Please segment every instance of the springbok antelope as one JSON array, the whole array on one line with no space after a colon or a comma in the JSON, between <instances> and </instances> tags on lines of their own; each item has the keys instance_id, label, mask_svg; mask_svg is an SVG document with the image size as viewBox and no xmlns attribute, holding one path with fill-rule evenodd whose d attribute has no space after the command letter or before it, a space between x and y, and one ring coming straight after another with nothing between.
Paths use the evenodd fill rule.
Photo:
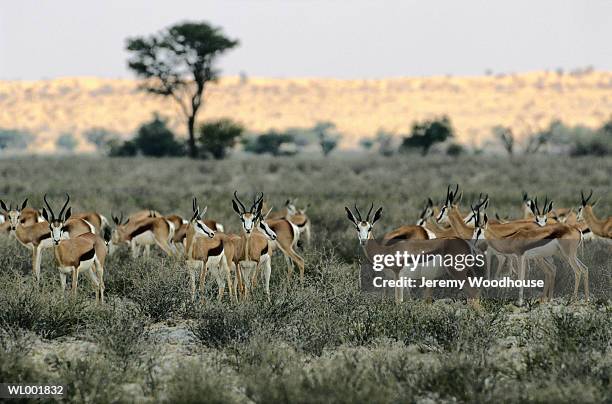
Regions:
<instances>
[{"instance_id":1,"label":"springbok antelope","mask_svg":"<svg viewBox=\"0 0 612 404\"><path fill-rule=\"evenodd\" d=\"M307 245L310 245L312 233L311 228L311 222L309 218L306 214L307 209L309 208L310 204L301 209L297 208L295 204L297 199L293 200L287 199L285 203L285 207L282 209L274 212L273 207L268 207L266 201L263 201L262 207L262 211L267 211L266 220L269 221L284 219L288 220L297 227L297 242L303 234Z\"/></svg>"},{"instance_id":2,"label":"springbok antelope","mask_svg":"<svg viewBox=\"0 0 612 404\"><path fill-rule=\"evenodd\" d=\"M268 220L268 213L260 219L260 231L266 232L268 230L261 229L261 225L266 226L276 234L276 238L271 243L272 249L277 248L281 251L285 258L287 266L287 280L291 281L293 270L293 264L297 265L300 273L300 282L303 283L304 279L304 270L305 266L304 259L295 251L299 238L299 228L293 221L286 219L280 219Z\"/></svg>"},{"instance_id":3,"label":"springbok antelope","mask_svg":"<svg viewBox=\"0 0 612 404\"><path fill-rule=\"evenodd\" d=\"M476 223L477 218L476 215L481 215L480 211L484 210L488 207L489 201L488 195L480 194L479 199L475 206L471 206L472 213L469 221L462 217L456 205L452 205L452 199L447 201L448 217L451 226L459 238L466 239L471 239L475 228L468 223ZM490 222L489 225L495 227L506 234L510 231L515 232L521 229L526 229L540 227L546 225L546 214L542 218L539 211L537 215L531 219L514 221L503 224ZM499 276L507 257L509 259L510 272L513 272L513 262L517 257L513 255L508 255L500 253L492 248L487 248L485 252L486 256L486 275L489 280L491 276L491 267L492 257L496 255L498 262L498 269L495 273ZM554 277L556 270L552 262L547 258L535 257L537 264L543 269L548 280L551 280L554 284ZM532 209L535 209L534 204L532 204ZM551 200L550 206L553 205ZM549 205L547 201L545 205Z\"/></svg>"},{"instance_id":4,"label":"springbok antelope","mask_svg":"<svg viewBox=\"0 0 612 404\"><path fill-rule=\"evenodd\" d=\"M203 218L208 208L200 209L194 196L193 201L193 215L189 223L186 235L186 245L185 252L191 282L192 300L195 300L196 286L196 278L197 276L200 292L200 298L204 300L204 290L206 277L209 269L215 278L218 286L218 301L223 298L226 282L229 290L230 299L237 300L236 291L237 275L232 282L231 272L236 269L233 265L234 246L222 232L215 233L206 223Z\"/></svg>"},{"instance_id":5,"label":"springbok antelope","mask_svg":"<svg viewBox=\"0 0 612 404\"><path fill-rule=\"evenodd\" d=\"M537 202L537 197L532 200L524 190L523 195L521 209L523 213L523 219L530 219L538 215L542 216L545 215L550 219L552 219L556 222L568 224L576 224L576 214L572 208L564 208L546 209L546 201L543 208L548 211L546 213L540 212L538 208L533 205Z\"/></svg>"},{"instance_id":6,"label":"springbok antelope","mask_svg":"<svg viewBox=\"0 0 612 404\"><path fill-rule=\"evenodd\" d=\"M581 221L584 220L592 232L597 236L608 240L612 239L612 217L609 216L605 218L598 218L593 211L593 207L597 204L597 202L590 204L593 193L592 189L590 193L586 199L582 190L581 193L581 202L578 211L577 219Z\"/></svg>"},{"instance_id":7,"label":"springbok antelope","mask_svg":"<svg viewBox=\"0 0 612 404\"><path fill-rule=\"evenodd\" d=\"M70 198L68 197L57 218L47 200L45 195L44 199L47 209L43 208L42 214L46 221L54 248L54 253L58 268L62 292L66 287L66 275L71 274L72 278L72 294L76 296L78 281L78 277L81 272L85 272L88 276L96 293L96 301L104 302L104 264L107 253L107 249L105 241L97 235L89 231L78 233L77 227L81 230L93 227L92 223L88 223L81 219L71 218L71 211L70 207L63 213ZM66 238L71 233L77 233Z\"/></svg>"},{"instance_id":8,"label":"springbok antelope","mask_svg":"<svg viewBox=\"0 0 612 404\"><path fill-rule=\"evenodd\" d=\"M72 214L71 218L84 220L93 226L96 234L102 234L104 229L110 227L110 225L106 217L98 213L93 211L87 212L81 212Z\"/></svg>"},{"instance_id":9,"label":"springbok antelope","mask_svg":"<svg viewBox=\"0 0 612 404\"><path fill-rule=\"evenodd\" d=\"M404 240L412 240L402 247L402 251L416 255L423 255L427 254L444 256L445 255L473 254L472 248L466 241L458 239L428 239L428 233L420 226L403 226L384 235L381 243L369 243L374 240L373 231L374 225L382 216L382 206L377 210L370 221L373 203L364 220L355 204L355 215L349 208L345 207L347 217L354 225L357 231L360 244L368 261L372 262L372 257L378 254L395 254L397 242ZM388 268L385 272L391 272L396 282L401 278L420 279L437 279L448 273L457 279L467 280L467 271L460 271L441 262L432 264L428 261L420 265L415 265L414 269L403 267L396 267ZM469 302L478 305L478 291L472 288L466 283L464 290L467 294ZM395 286L395 300L397 304L403 302L403 287ZM432 288L426 288L425 294L427 301L431 300Z\"/></svg>"},{"instance_id":10,"label":"springbok antelope","mask_svg":"<svg viewBox=\"0 0 612 404\"><path fill-rule=\"evenodd\" d=\"M584 273L584 291L586 300L589 301L588 268L577 257L578 247L581 241L581 232L575 227L563 224L553 224L542 227L525 228L519 229L511 234L504 234L489 224L487 214L482 215L476 210L476 224L472 238L477 240L484 239L489 247L503 254L518 256L520 264L519 275L519 280L524 282L526 270L526 263L528 259L550 257L558 253L565 259L573 270L575 276L574 299L576 299L582 273ZM543 298L552 298L554 287L554 272L546 274ZM522 285L519 289L519 305L523 305L523 288Z\"/></svg>"},{"instance_id":11,"label":"springbok antelope","mask_svg":"<svg viewBox=\"0 0 612 404\"><path fill-rule=\"evenodd\" d=\"M175 229L174 235L172 239L172 243L177 250L179 245L184 247L185 245L187 232L191 221L189 221L176 214L171 215L165 216L165 219L172 223L174 225ZM224 231L223 225L211 219L207 219L202 221L211 229L222 232Z\"/></svg>"},{"instance_id":12,"label":"springbok antelope","mask_svg":"<svg viewBox=\"0 0 612 404\"><path fill-rule=\"evenodd\" d=\"M112 216L112 219L115 224L115 228L112 233L111 241L114 246L124 243L129 245L131 249L133 258L139 257L139 250L141 245L145 247L145 256L150 257L150 246L156 244L168 255L173 257L176 253L171 243L175 230L174 224L163 217L159 216L151 217L146 217L140 220L133 220L130 218L123 222L123 213L120 218Z\"/></svg>"},{"instance_id":13,"label":"springbok antelope","mask_svg":"<svg viewBox=\"0 0 612 404\"><path fill-rule=\"evenodd\" d=\"M271 272L271 258L272 252L269 242L278 240L277 235L266 223L262 218L261 212L262 210L263 192L259 198L255 197L254 201L248 211L235 192L232 201L232 207L241 220L242 228L239 245L237 245L235 259L238 263L239 278L243 284L239 287L244 290L245 298L248 298L250 286L256 283L258 271L263 270L264 286L265 292L270 300L269 284Z\"/></svg>"},{"instance_id":14,"label":"springbok antelope","mask_svg":"<svg viewBox=\"0 0 612 404\"><path fill-rule=\"evenodd\" d=\"M0 205L5 214L7 220L6 221L9 225L9 231L14 232L18 223L23 226L27 226L44 221L38 210L28 207L27 206L28 199L26 197L21 206L17 205L14 207L10 202L8 208L4 202L5 201L0 200Z\"/></svg>"},{"instance_id":15,"label":"springbok antelope","mask_svg":"<svg viewBox=\"0 0 612 404\"><path fill-rule=\"evenodd\" d=\"M287 219L297 214L298 210L295 204L295 201L291 201L291 199L286 199L285 203L283 208L277 211L273 211L273 207L267 205L267 201L262 201L262 211L268 211L268 220L283 219Z\"/></svg>"}]
</instances>

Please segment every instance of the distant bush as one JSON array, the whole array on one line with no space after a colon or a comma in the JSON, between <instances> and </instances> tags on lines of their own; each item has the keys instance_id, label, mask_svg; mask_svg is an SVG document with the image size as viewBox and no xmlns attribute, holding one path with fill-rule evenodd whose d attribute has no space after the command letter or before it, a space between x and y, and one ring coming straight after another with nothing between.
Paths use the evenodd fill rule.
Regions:
<instances>
[{"instance_id":1,"label":"distant bush","mask_svg":"<svg viewBox=\"0 0 612 404\"><path fill-rule=\"evenodd\" d=\"M32 134L27 132L11 129L0 129L0 150L9 149L26 149L28 146L36 137Z\"/></svg>"},{"instance_id":2,"label":"distant bush","mask_svg":"<svg viewBox=\"0 0 612 404\"><path fill-rule=\"evenodd\" d=\"M336 127L335 123L329 122L319 122L314 126L313 130L317 135L319 139L319 143L324 156L328 156L337 146L341 138L341 135L335 131Z\"/></svg>"},{"instance_id":3,"label":"distant bush","mask_svg":"<svg viewBox=\"0 0 612 404\"><path fill-rule=\"evenodd\" d=\"M377 132L374 140L377 145L378 153L382 155L387 157L391 156L395 153L396 149L394 138L392 134L381 129Z\"/></svg>"},{"instance_id":4,"label":"distant bush","mask_svg":"<svg viewBox=\"0 0 612 404\"><path fill-rule=\"evenodd\" d=\"M612 155L612 118L606 122L597 130L593 132L585 134L581 136L576 136L573 140L573 144L570 150L570 155L575 156L591 155L598 156L605 156Z\"/></svg>"},{"instance_id":5,"label":"distant bush","mask_svg":"<svg viewBox=\"0 0 612 404\"><path fill-rule=\"evenodd\" d=\"M138 148L134 141L129 140L125 141L122 141L118 139L112 139L107 143L108 151L108 155L111 157L130 157L138 155Z\"/></svg>"},{"instance_id":6,"label":"distant bush","mask_svg":"<svg viewBox=\"0 0 612 404\"><path fill-rule=\"evenodd\" d=\"M138 130L136 136L131 140L123 141L113 137L107 140L108 154L112 157L127 157L139 154L146 156L156 157L177 156L185 156L185 150L184 144L176 140L174 133L168 128L166 120L162 119L159 115L155 114L153 120L142 125Z\"/></svg>"},{"instance_id":7,"label":"distant bush","mask_svg":"<svg viewBox=\"0 0 612 404\"><path fill-rule=\"evenodd\" d=\"M462 145L455 143L451 143L447 148L446 153L447 155L455 157L461 155L465 153L465 149Z\"/></svg>"},{"instance_id":8,"label":"distant bush","mask_svg":"<svg viewBox=\"0 0 612 404\"><path fill-rule=\"evenodd\" d=\"M264 154L268 153L275 156L296 154L297 150L289 148L293 145L295 148L294 138L291 134L281 133L273 130L271 131L249 139L244 142L244 147L245 151L257 154Z\"/></svg>"},{"instance_id":9,"label":"distant bush","mask_svg":"<svg viewBox=\"0 0 612 404\"><path fill-rule=\"evenodd\" d=\"M74 135L70 133L64 133L57 138L56 143L57 148L61 149L68 152L73 152L76 147L78 144L78 142Z\"/></svg>"},{"instance_id":10,"label":"distant bush","mask_svg":"<svg viewBox=\"0 0 612 404\"><path fill-rule=\"evenodd\" d=\"M151 122L143 124L138 130L137 134L133 141L138 149L143 155L155 157L174 156L180 156L185 155L184 146L175 139L175 135L167 126L167 122L158 115L157 114Z\"/></svg>"},{"instance_id":11,"label":"distant bush","mask_svg":"<svg viewBox=\"0 0 612 404\"><path fill-rule=\"evenodd\" d=\"M201 125L198 131L199 135L198 140L198 155L205 158L210 155L216 159L221 159L225 158L229 150L233 148L244 132L244 128L239 124L229 119L219 119L219 120L207 122Z\"/></svg>"},{"instance_id":12,"label":"distant bush","mask_svg":"<svg viewBox=\"0 0 612 404\"><path fill-rule=\"evenodd\" d=\"M411 135L404 138L400 147L400 150L405 152L415 148L420 148L422 155L426 155L435 143L443 142L454 136L454 132L448 117L444 116L441 119L429 120L421 122L415 122L412 128Z\"/></svg>"}]
</instances>

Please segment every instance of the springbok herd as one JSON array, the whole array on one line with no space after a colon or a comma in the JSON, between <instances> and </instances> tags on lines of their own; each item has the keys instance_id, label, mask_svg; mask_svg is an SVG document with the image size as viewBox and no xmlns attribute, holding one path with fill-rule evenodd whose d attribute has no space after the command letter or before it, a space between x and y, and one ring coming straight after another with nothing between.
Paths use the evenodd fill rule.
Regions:
<instances>
[{"instance_id":1,"label":"springbok herd","mask_svg":"<svg viewBox=\"0 0 612 404\"><path fill-rule=\"evenodd\" d=\"M294 264L299 268L301 283L304 278L304 260L296 250L301 237L309 245L311 236L311 223L304 209L297 209L294 201L287 200L283 209L275 212L265 206L263 193L256 195L248 210L235 190L231 205L241 221L242 230L240 234L225 233L223 224L204 218L207 208L201 209L195 197L192 202L193 215L188 221L175 214L165 216L154 210L137 211L126 218L111 215L112 223L97 212L72 213L69 194L57 216L45 195L43 199L45 207L39 210L27 206L27 199L20 205L6 204L1 200L0 230L16 239L32 251L32 274L37 283L40 279L41 254L44 249L53 248L63 291L66 287L66 276L71 275L71 293L76 294L79 275L83 271L89 278L99 301L104 301L104 265L106 257L121 245L128 245L133 257L138 257L143 246L145 256L150 256L150 245L156 245L168 256L184 256L190 277L192 299L196 298L197 287L202 297L208 271L213 275L218 287L218 300L223 299L226 283L231 300L246 299L262 276L265 293L270 299L271 256L277 249L284 255L287 266L287 279L291 280ZM490 278L492 256L498 257L498 275L505 263L509 263L510 273L517 272L520 281L525 279L527 261L532 259L545 273L543 300L552 299L556 272L552 256L557 255L569 264L575 275L574 300L583 276L585 299L589 299L588 268L577 256L579 247L583 240L596 237L610 240L612 236L612 217L599 218L593 213L592 192L586 197L582 192L578 210L553 208L553 202L547 199L541 207L536 199L523 195L523 218L513 220L497 218L491 220L485 212L489 204L489 196L481 194L468 213L462 213L458 204L462 200L458 184L454 189L448 186L444 203L437 208L429 198L416 224L402 226L385 234L380 249L391 248L399 240L430 241L426 243L405 244L417 254L465 254L475 251L484 251L486 258L486 275ZM373 227L382 216L382 206L372 214L373 203L366 216L362 216L356 205L354 211L345 206L348 218L354 225L367 258L371 259L373 251L365 246L374 238ZM422 276L434 279L449 274L456 278L465 278L469 273L452 267L426 268L414 268L409 277ZM466 288L468 299L478 300L477 290ZM391 270L396 278L406 275L406 268ZM403 300L403 288L396 288L395 296L397 303ZM519 305L523 302L523 287L519 291ZM431 298L431 290L426 290L426 295Z\"/></svg>"}]
</instances>

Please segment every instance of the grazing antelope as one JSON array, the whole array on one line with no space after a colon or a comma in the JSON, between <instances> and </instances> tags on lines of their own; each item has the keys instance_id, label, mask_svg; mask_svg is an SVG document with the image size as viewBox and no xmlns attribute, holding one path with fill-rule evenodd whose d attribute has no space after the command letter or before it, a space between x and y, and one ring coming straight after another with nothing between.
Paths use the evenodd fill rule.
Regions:
<instances>
[{"instance_id":1,"label":"grazing antelope","mask_svg":"<svg viewBox=\"0 0 612 404\"><path fill-rule=\"evenodd\" d=\"M510 234L503 234L496 226L489 225L486 213L481 217L480 213L475 211L476 224L472 238L478 240L484 239L489 247L500 253L519 257L520 266L519 273L519 281L525 280L526 265L527 259L550 257L559 253L574 271L575 278L574 299L576 299L582 273L584 273L584 285L585 299L589 300L588 268L576 256L581 239L581 232L574 227L563 224L553 224L542 227L522 228ZM554 272L547 273L544 288L544 298L552 298L554 287ZM519 305L523 304L523 288L522 285L519 289Z\"/></svg>"},{"instance_id":2,"label":"grazing antelope","mask_svg":"<svg viewBox=\"0 0 612 404\"><path fill-rule=\"evenodd\" d=\"M224 295L225 285L227 283L229 290L230 299L237 300L236 292L237 276L233 282L231 272L236 269L233 265L234 245L222 232L215 233L203 220L207 207L201 211L194 196L193 201L193 215L189 223L185 240L186 244L185 253L191 282L192 300L195 300L196 284L196 276L198 280L201 300L204 298L204 290L207 273L210 270L215 278L218 286L218 300L220 301Z\"/></svg>"},{"instance_id":3,"label":"grazing antelope","mask_svg":"<svg viewBox=\"0 0 612 404\"><path fill-rule=\"evenodd\" d=\"M71 274L72 280L72 294L76 296L78 281L78 277L81 272L85 272L88 276L96 293L96 301L104 302L104 264L107 253L107 249L105 241L94 233L89 231L72 235L68 233L76 231L75 228L84 226L89 227L94 226L81 219L71 218L71 210L69 206L64 215L64 210L69 200L69 196L57 218L47 200L45 195L44 199L47 209L43 208L42 214L46 221L54 248L54 253L58 268L62 292L66 287L66 275ZM71 237L66 238L67 234Z\"/></svg>"},{"instance_id":4,"label":"grazing antelope","mask_svg":"<svg viewBox=\"0 0 612 404\"><path fill-rule=\"evenodd\" d=\"M355 203L355 215L349 208L345 207L347 217L355 226L360 244L368 261L372 262L372 257L378 254L394 254L398 251L394 248L398 241L411 240L402 249L410 254L421 255L427 254L438 255L447 255L472 254L473 250L469 244L463 240L457 239L428 239L428 233L420 226L403 226L384 235L381 243L370 243L374 240L373 231L375 223L382 217L382 206L376 211L370 221L373 203L364 221ZM388 268L386 272L391 271L395 281L404 278L416 279L420 278L437 279L448 273L456 279L467 280L467 271L459 271L442 263L430 265L429 261L423 265L415 264L414 270L404 267L396 267ZM478 291L466 284L465 290L471 303L478 305ZM395 290L395 301L400 304L403 300L403 287L397 286ZM427 288L425 292L426 300L431 301L432 288Z\"/></svg>"},{"instance_id":5,"label":"grazing antelope","mask_svg":"<svg viewBox=\"0 0 612 404\"><path fill-rule=\"evenodd\" d=\"M594 234L599 237L604 238L608 240L612 239L612 217L609 216L605 218L599 218L594 214L593 209L597 202L591 204L590 201L594 192L591 190L590 194L585 198L584 194L581 190L581 203L578 209L578 213L577 217L580 221L584 220L592 232Z\"/></svg>"},{"instance_id":6,"label":"grazing antelope","mask_svg":"<svg viewBox=\"0 0 612 404\"><path fill-rule=\"evenodd\" d=\"M170 242L174 236L175 228L173 223L161 216L146 217L136 221L129 217L124 223L122 214L120 218L112 216L112 219L115 224L115 228L112 233L111 243L115 246L125 243L129 245L131 249L133 258L139 257L139 250L141 245L145 247L145 256L150 257L150 246L156 244L169 256L174 256L176 252Z\"/></svg>"},{"instance_id":7,"label":"grazing antelope","mask_svg":"<svg viewBox=\"0 0 612 404\"><path fill-rule=\"evenodd\" d=\"M277 241L277 235L266 223L262 218L261 212L262 210L263 193L259 198L255 197L254 201L248 211L235 192L232 201L232 207L241 220L242 228L242 233L239 244L236 249L236 255L235 259L238 263L239 278L242 282L241 289L244 288L245 298L248 298L250 286L255 284L258 272L263 269L264 287L269 300L270 299L269 284L271 272L271 247L268 241Z\"/></svg>"}]
</instances>

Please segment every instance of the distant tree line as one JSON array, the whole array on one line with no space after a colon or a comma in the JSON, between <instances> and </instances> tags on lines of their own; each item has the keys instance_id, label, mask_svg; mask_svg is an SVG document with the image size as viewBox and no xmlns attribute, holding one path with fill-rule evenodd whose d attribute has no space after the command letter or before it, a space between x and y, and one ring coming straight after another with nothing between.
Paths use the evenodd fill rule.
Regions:
<instances>
[{"instance_id":1,"label":"distant tree line","mask_svg":"<svg viewBox=\"0 0 612 404\"><path fill-rule=\"evenodd\" d=\"M294 128L283 131L272 130L259 134L246 135L244 126L230 119L225 118L206 122L196 127L196 149L195 154L198 159L225 159L237 145L241 144L244 151L255 154L269 154L274 156L293 155L308 147L316 146L324 156L328 156L337 146L342 136L331 122L321 122L310 128ZM119 135L101 128L94 128L85 132L85 138L101 152L113 157L127 157L139 155L154 157L173 157L189 155L189 144L176 136L172 130L168 127L167 120L158 115L154 115L153 119L140 127L132 139L122 140Z\"/></svg>"}]
</instances>

